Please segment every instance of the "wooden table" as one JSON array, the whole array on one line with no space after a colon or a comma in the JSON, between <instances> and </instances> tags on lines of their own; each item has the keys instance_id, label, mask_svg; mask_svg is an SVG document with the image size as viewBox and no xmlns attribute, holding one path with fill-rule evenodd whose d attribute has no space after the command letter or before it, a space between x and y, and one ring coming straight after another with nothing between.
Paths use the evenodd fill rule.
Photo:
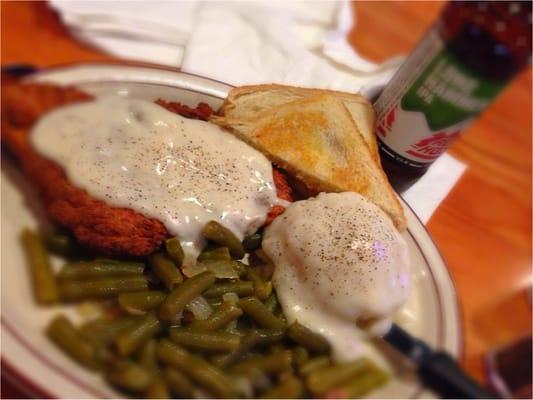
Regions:
<instances>
[{"instance_id":1,"label":"wooden table","mask_svg":"<svg viewBox=\"0 0 533 400\"><path fill-rule=\"evenodd\" d=\"M479 379L485 379L482 360L486 352L531 331L531 308L527 294L532 282L531 263L531 202L532 198L531 169L532 124L531 119L531 68L519 76L460 139L450 148L450 153L468 165L467 171L430 220L428 227L448 264L460 298L464 331L464 348L463 365ZM84 61L116 61L116 58L87 47L72 39L51 10L43 3L1 2L2 39L1 64L25 62L41 67ZM358 23L349 36L350 40L364 56L379 61L395 55L409 52L439 13L442 2L393 2L359 2L354 5ZM17 392L3 386L2 397L14 396Z\"/></svg>"}]
</instances>

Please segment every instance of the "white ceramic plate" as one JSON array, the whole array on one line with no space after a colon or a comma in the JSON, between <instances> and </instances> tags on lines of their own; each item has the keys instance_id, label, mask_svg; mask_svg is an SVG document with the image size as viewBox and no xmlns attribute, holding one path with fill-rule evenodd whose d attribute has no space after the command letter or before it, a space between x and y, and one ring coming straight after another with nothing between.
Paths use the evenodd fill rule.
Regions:
<instances>
[{"instance_id":1,"label":"white ceramic plate","mask_svg":"<svg viewBox=\"0 0 533 400\"><path fill-rule=\"evenodd\" d=\"M2 161L1 216L2 236L1 240L2 310L1 320L3 373L16 379L21 388L38 397L80 398L113 397L118 396L97 374L89 372L73 362L51 344L43 334L43 329L52 316L59 312L67 312L73 319L79 319L78 313L72 307L58 306L47 308L38 307L34 304L18 236L23 227L34 227L46 223L46 219L33 190L10 161L4 156ZM408 302L397 315L396 321L410 332L436 347L446 350L455 356L459 356L461 344L458 305L453 285L444 263L425 228L410 209L405 206L409 229L403 234L409 245L412 261L412 294ZM53 69L38 73L28 78L35 81L74 85L92 94L116 94L151 100L158 98L179 101L192 106L203 100L215 108L219 107L231 87L220 82L175 71L152 68L94 64L86 64ZM397 376L384 387L372 393L372 397L432 397L432 393L423 390L411 373L402 367Z\"/></svg>"}]
</instances>

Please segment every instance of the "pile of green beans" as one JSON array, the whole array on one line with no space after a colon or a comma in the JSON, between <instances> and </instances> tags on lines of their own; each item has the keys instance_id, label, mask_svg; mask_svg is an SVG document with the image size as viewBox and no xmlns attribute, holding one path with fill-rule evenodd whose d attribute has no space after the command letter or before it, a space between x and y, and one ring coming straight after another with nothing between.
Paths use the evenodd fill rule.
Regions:
<instances>
[{"instance_id":1,"label":"pile of green beans","mask_svg":"<svg viewBox=\"0 0 533 400\"><path fill-rule=\"evenodd\" d=\"M143 260L91 259L74 244L69 236L60 234L40 235L25 229L21 239L26 254L36 302L43 305L105 299L110 309L97 318L75 327L64 315L55 316L46 329L47 336L71 358L87 368L100 371L113 387L133 397L160 398L256 398L361 397L387 381L387 375L366 358L342 363L332 361L330 344L323 337L297 322L287 323L272 286L273 266L261 249L261 233L256 233L240 242L233 233L212 220L202 229L209 246L200 254L198 260L205 268L188 277L182 267L184 255L178 238L168 239L162 249ZM67 263L55 274L49 259L49 252L66 257ZM195 312L194 303L199 304L206 313ZM249 254L249 265L241 260Z\"/></svg>"}]
</instances>

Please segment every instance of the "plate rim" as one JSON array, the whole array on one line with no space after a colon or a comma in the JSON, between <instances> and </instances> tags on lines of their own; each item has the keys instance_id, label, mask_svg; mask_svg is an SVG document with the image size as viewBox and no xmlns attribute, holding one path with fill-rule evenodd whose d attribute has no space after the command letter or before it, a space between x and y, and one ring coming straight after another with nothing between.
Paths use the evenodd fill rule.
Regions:
<instances>
[{"instance_id":1,"label":"plate rim","mask_svg":"<svg viewBox=\"0 0 533 400\"><path fill-rule=\"evenodd\" d=\"M105 79L106 82L125 83L140 83L164 86L190 90L217 98L224 99L233 86L227 83L196 74L184 72L179 69L146 63L125 62L88 62L84 63L69 63L43 69L24 77L24 81L54 81L54 75L82 70L94 72L93 77L82 83L94 83L103 82L99 74L103 73L109 76L110 71L114 71L114 77ZM402 205L406 211L408 223L406 231L411 237L429 266L439 301L445 324L442 328L444 337L450 333L446 325L457 327L451 334L452 338L443 338L445 347L454 346L446 349L459 359L464 355L464 343L462 309L460 304L454 279L450 272L444 259L433 238L419 218L399 194ZM55 394L21 372L2 350L1 359L2 363L9 373L5 376L12 378L23 388L27 387L31 394L39 393L48 397ZM442 301L442 292L446 293L446 300L453 300L453 304ZM6 321L2 317L1 324L3 334ZM420 396L423 392L419 390L414 396Z\"/></svg>"}]
</instances>

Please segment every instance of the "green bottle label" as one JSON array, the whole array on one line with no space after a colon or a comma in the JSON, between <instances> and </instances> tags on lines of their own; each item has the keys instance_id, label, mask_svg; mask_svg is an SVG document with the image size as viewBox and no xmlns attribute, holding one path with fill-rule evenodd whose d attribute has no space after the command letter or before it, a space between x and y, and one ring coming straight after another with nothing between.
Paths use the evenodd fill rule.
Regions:
<instances>
[{"instance_id":1,"label":"green bottle label","mask_svg":"<svg viewBox=\"0 0 533 400\"><path fill-rule=\"evenodd\" d=\"M417 111L423 113L431 130L436 131L456 124L468 119L482 111L504 86L504 83L496 83L483 79L462 65L456 57L444 48L434 58L401 99L401 108L407 111Z\"/></svg>"}]
</instances>

